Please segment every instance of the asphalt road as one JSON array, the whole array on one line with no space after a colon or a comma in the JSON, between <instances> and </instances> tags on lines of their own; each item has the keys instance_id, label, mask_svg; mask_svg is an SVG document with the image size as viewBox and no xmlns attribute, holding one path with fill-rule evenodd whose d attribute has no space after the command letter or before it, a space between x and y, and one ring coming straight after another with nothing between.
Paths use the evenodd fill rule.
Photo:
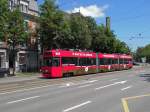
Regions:
<instances>
[{"instance_id":1,"label":"asphalt road","mask_svg":"<svg viewBox=\"0 0 150 112\"><path fill-rule=\"evenodd\" d=\"M150 112L150 67L137 67L130 70L121 71L106 73L74 77L59 79L40 79L28 81L13 83L4 84L0 85L0 112Z\"/></svg>"}]
</instances>

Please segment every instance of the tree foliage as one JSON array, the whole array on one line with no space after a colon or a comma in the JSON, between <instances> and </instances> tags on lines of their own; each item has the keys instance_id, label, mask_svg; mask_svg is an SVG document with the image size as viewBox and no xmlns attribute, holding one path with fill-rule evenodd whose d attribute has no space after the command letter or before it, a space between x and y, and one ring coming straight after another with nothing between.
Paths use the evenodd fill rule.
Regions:
<instances>
[{"instance_id":1,"label":"tree foliage","mask_svg":"<svg viewBox=\"0 0 150 112\"><path fill-rule=\"evenodd\" d=\"M96 52L115 53L128 53L131 51L130 50L126 43L119 41L113 31L107 30L107 28L103 25L97 25L97 24L94 18L89 17L85 17L80 13L75 13L69 14L62 11L59 8L55 3L55 0L45 0L45 2L40 6L41 10L40 15L40 30L41 42L43 46L44 49L60 48L77 49L83 49L92 50Z\"/></svg>"},{"instance_id":2,"label":"tree foliage","mask_svg":"<svg viewBox=\"0 0 150 112\"><path fill-rule=\"evenodd\" d=\"M8 33L7 31L8 35L7 33L8 37L7 35L8 44L11 49L10 49L12 52L13 53L9 56L12 56L13 64L13 76L15 72L15 58L16 56L17 46L25 43L28 36L28 33L25 31L24 20L23 16L18 7L17 5L9 14L8 19L9 17L8 22L8 31L7 29Z\"/></svg>"},{"instance_id":3,"label":"tree foliage","mask_svg":"<svg viewBox=\"0 0 150 112\"><path fill-rule=\"evenodd\" d=\"M62 10L61 12L55 4L55 1L53 0L45 0L45 1L42 6L41 4L40 11L41 9L40 18L40 32L42 45L44 48L48 48L50 49L55 48L59 48L59 44L58 39L59 41L61 37L60 33L62 32L63 16Z\"/></svg>"},{"instance_id":4,"label":"tree foliage","mask_svg":"<svg viewBox=\"0 0 150 112\"><path fill-rule=\"evenodd\" d=\"M9 18L8 17L10 13L10 12L8 8L9 7L8 4L8 0L0 0L0 40L3 41L4 41L7 33L8 27L8 22Z\"/></svg>"},{"instance_id":5,"label":"tree foliage","mask_svg":"<svg viewBox=\"0 0 150 112\"><path fill-rule=\"evenodd\" d=\"M18 6L14 7L14 9L12 10L9 9L8 0L0 0L0 40L3 41L7 41L10 46L13 44L14 44L14 46L18 45L20 43L24 43L27 37L27 34L25 30L24 23L24 19L22 14L19 10Z\"/></svg>"},{"instance_id":6,"label":"tree foliage","mask_svg":"<svg viewBox=\"0 0 150 112\"><path fill-rule=\"evenodd\" d=\"M77 49L88 49L90 47L91 43L91 38L90 31L88 27L87 22L85 19L85 17L84 17L79 13L75 13L77 14L71 14L70 21L71 34L73 38L72 42L72 46Z\"/></svg>"},{"instance_id":7,"label":"tree foliage","mask_svg":"<svg viewBox=\"0 0 150 112\"><path fill-rule=\"evenodd\" d=\"M137 61L141 61L141 58L146 57L147 60L145 61L150 62L150 44L146 45L145 47L141 47L137 48L135 55L136 62Z\"/></svg>"},{"instance_id":8,"label":"tree foliage","mask_svg":"<svg viewBox=\"0 0 150 112\"><path fill-rule=\"evenodd\" d=\"M0 40L3 41L7 42L7 47L9 47L11 52L9 53L13 53L9 56L12 57L13 63L13 74L14 76L15 66L15 55L16 57L15 53L17 52L15 52L18 45L21 44L25 43L26 39L28 35L26 31L25 32L24 19L22 13L20 11L18 5L14 6L12 10L9 9L8 0L0 0Z\"/></svg>"},{"instance_id":9,"label":"tree foliage","mask_svg":"<svg viewBox=\"0 0 150 112\"><path fill-rule=\"evenodd\" d=\"M17 8L13 10L9 16L8 27L8 41L11 47L12 44L14 44L14 46L18 45L25 42L27 37L28 37L28 34L25 30L24 23L24 19L21 13L18 8Z\"/></svg>"}]
</instances>

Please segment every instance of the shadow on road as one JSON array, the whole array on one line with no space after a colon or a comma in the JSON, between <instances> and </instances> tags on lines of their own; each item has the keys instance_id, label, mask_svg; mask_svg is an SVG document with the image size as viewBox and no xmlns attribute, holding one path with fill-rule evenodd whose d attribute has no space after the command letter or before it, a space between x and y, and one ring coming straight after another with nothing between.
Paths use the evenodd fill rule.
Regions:
<instances>
[{"instance_id":1,"label":"shadow on road","mask_svg":"<svg viewBox=\"0 0 150 112\"><path fill-rule=\"evenodd\" d=\"M146 79L144 80L150 82L150 73L146 74L140 74L140 77L144 77Z\"/></svg>"}]
</instances>

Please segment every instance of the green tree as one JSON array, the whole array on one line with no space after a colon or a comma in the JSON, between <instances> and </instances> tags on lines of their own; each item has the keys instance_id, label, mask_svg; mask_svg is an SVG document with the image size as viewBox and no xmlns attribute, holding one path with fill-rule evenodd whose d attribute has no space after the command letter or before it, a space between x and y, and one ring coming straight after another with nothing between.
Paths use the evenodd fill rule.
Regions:
<instances>
[{"instance_id":1,"label":"green tree","mask_svg":"<svg viewBox=\"0 0 150 112\"><path fill-rule=\"evenodd\" d=\"M120 40L116 39L116 40L115 44L116 42L115 47L116 49L115 50L117 53L130 54L131 52L130 48L128 46L125 42L121 42Z\"/></svg>"},{"instance_id":2,"label":"green tree","mask_svg":"<svg viewBox=\"0 0 150 112\"><path fill-rule=\"evenodd\" d=\"M6 41L4 40L8 37L5 36L7 36L8 28L8 23L9 17L8 16L10 12L11 11L7 8L9 7L8 4L8 0L0 0L0 40L2 41Z\"/></svg>"},{"instance_id":3,"label":"green tree","mask_svg":"<svg viewBox=\"0 0 150 112\"><path fill-rule=\"evenodd\" d=\"M17 46L26 42L26 38L28 37L28 34L25 30L24 23L24 19L22 14L17 7L9 14L8 27L8 44L11 50L12 50L13 66L13 74L14 76L15 66L15 55L16 57Z\"/></svg>"},{"instance_id":4,"label":"green tree","mask_svg":"<svg viewBox=\"0 0 150 112\"><path fill-rule=\"evenodd\" d=\"M91 40L92 38L90 34L90 30L89 30L87 22L84 16L83 16L79 13L73 13L75 14L71 14L70 22L71 26L70 25L71 29L71 33L73 37L73 39L71 43L72 43L73 48L80 49L89 49L91 44Z\"/></svg>"},{"instance_id":5,"label":"green tree","mask_svg":"<svg viewBox=\"0 0 150 112\"><path fill-rule=\"evenodd\" d=\"M136 61L141 61L141 58L146 57L146 61L149 62L150 62L150 44L146 45L145 47L141 47L137 48L135 57L136 59Z\"/></svg>"},{"instance_id":6,"label":"green tree","mask_svg":"<svg viewBox=\"0 0 150 112\"><path fill-rule=\"evenodd\" d=\"M43 4L40 7L40 34L42 46L42 50L43 48L46 49L59 48L60 46L59 41L61 37L62 27L64 21L63 12L59 10L56 4L55 5L55 0L45 0Z\"/></svg>"},{"instance_id":7,"label":"green tree","mask_svg":"<svg viewBox=\"0 0 150 112\"><path fill-rule=\"evenodd\" d=\"M62 37L58 39L59 44L60 48L69 48L67 49L75 48L72 46L72 42L74 38L73 38L71 30L70 17L70 15L69 15L65 13L64 12L65 17L64 15L64 21L62 25L61 24L61 29L59 33L59 36Z\"/></svg>"},{"instance_id":8,"label":"green tree","mask_svg":"<svg viewBox=\"0 0 150 112\"><path fill-rule=\"evenodd\" d=\"M115 53L128 53L130 50L127 45L116 38L116 36L113 31L109 30L103 25L98 26L96 23L95 19L90 17L85 17L80 13L76 13L68 14L60 10L56 4L55 5L55 0L45 0L45 2L41 5L40 20L40 32L41 42L43 46L44 49L60 48L79 49L87 49L92 50L96 52Z\"/></svg>"},{"instance_id":9,"label":"green tree","mask_svg":"<svg viewBox=\"0 0 150 112\"><path fill-rule=\"evenodd\" d=\"M96 52L101 50L101 46L100 48L99 45L101 41L103 38L100 38L101 34L100 36L100 30L99 30L97 25L95 19L91 17L87 17L85 18L86 22L87 26L88 26L89 34L91 39L89 40L91 41L90 44L91 42L90 49Z\"/></svg>"},{"instance_id":10,"label":"green tree","mask_svg":"<svg viewBox=\"0 0 150 112\"><path fill-rule=\"evenodd\" d=\"M106 29L104 25L102 24L99 26L97 26L97 31L96 29L97 32L95 37L93 37L92 46L92 48L95 50L93 51L107 53L111 53L115 52L114 47L115 49L114 44L115 40L115 36L114 36L113 32L106 32Z\"/></svg>"}]
</instances>

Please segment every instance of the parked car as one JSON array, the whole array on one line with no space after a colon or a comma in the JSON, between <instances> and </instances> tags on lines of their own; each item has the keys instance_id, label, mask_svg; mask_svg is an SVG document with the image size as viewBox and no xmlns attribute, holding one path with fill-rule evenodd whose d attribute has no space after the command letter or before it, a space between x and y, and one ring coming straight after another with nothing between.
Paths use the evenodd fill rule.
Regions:
<instances>
[{"instance_id":1,"label":"parked car","mask_svg":"<svg viewBox=\"0 0 150 112\"><path fill-rule=\"evenodd\" d=\"M10 74L10 72L8 68L0 68L0 77L3 77L7 75L8 77Z\"/></svg>"}]
</instances>

